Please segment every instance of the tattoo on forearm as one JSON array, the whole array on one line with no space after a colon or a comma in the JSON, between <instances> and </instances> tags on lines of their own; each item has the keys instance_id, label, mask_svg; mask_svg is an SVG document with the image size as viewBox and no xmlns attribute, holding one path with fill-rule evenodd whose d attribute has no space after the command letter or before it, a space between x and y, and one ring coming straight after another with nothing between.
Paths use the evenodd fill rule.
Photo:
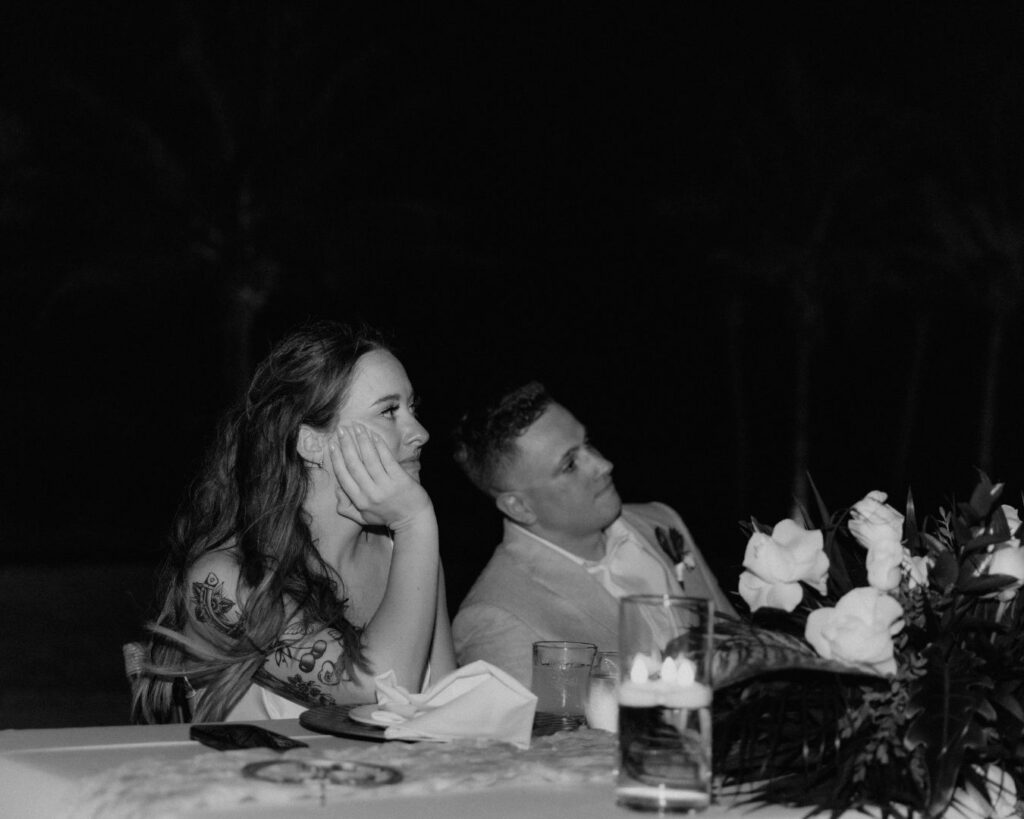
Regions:
<instances>
[{"instance_id":1,"label":"tattoo on forearm","mask_svg":"<svg viewBox=\"0 0 1024 819\"><path fill-rule=\"evenodd\" d=\"M192 582L192 600L194 607L194 615L199 622L208 623L225 635L234 637L241 633L243 626L242 617L235 602L224 593L224 582L219 579L216 574L211 572L207 576L204 582Z\"/></svg>"},{"instance_id":2,"label":"tattoo on forearm","mask_svg":"<svg viewBox=\"0 0 1024 819\"><path fill-rule=\"evenodd\" d=\"M322 698L334 699L319 689L317 683L327 686L334 686L344 682L351 682L351 677L338 656L338 661L324 657L329 645L327 639L319 638L310 642L301 639L318 630L312 626L304 628L301 624L293 623L284 632L281 639L275 643L266 663L272 662L279 668L285 666L297 667L298 673L287 677L287 683L277 679L277 686L286 686L288 695L293 699L301 695L304 702L318 702ZM327 637L341 646L343 637L338 630L327 630Z\"/></svg>"},{"instance_id":3,"label":"tattoo on forearm","mask_svg":"<svg viewBox=\"0 0 1024 819\"><path fill-rule=\"evenodd\" d=\"M322 690L315 681L303 679L299 674L289 676L285 681L268 674L264 669L260 669L255 676L255 681L264 687L269 689L294 702L311 706L332 705L336 703L334 697Z\"/></svg>"}]
</instances>

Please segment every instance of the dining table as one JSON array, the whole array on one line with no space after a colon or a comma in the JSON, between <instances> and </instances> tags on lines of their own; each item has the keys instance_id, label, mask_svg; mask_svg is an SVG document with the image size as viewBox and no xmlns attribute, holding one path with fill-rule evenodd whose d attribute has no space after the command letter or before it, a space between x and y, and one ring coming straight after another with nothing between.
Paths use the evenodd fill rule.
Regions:
<instances>
[{"instance_id":1,"label":"dining table","mask_svg":"<svg viewBox=\"0 0 1024 819\"><path fill-rule=\"evenodd\" d=\"M190 738L189 724L135 725L0 731L0 815L7 817L140 817L343 816L349 819L451 819L455 817L558 817L562 819L624 819L640 815L615 803L616 738L612 734L587 728L534 737L528 750L497 741L418 742L394 741L311 730L295 719L251 723L304 743L306 747L283 751L261 748L219 751ZM352 786L322 777L296 782L265 778L261 774L279 769L282 760L307 771L312 766L340 770L360 766L389 771L392 779ZM745 805L719 794L703 815L709 819L750 814L759 819L796 819L807 810Z\"/></svg>"}]
</instances>

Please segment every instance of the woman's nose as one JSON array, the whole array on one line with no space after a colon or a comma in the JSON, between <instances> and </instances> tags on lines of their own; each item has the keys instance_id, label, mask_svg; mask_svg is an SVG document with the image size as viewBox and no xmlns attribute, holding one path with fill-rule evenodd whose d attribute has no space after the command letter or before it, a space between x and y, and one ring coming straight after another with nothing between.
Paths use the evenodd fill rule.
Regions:
<instances>
[{"instance_id":1,"label":"woman's nose","mask_svg":"<svg viewBox=\"0 0 1024 819\"><path fill-rule=\"evenodd\" d=\"M420 446L424 446L428 441L430 437L429 433L423 425L417 419L412 419L406 432L405 439L407 443Z\"/></svg>"}]
</instances>

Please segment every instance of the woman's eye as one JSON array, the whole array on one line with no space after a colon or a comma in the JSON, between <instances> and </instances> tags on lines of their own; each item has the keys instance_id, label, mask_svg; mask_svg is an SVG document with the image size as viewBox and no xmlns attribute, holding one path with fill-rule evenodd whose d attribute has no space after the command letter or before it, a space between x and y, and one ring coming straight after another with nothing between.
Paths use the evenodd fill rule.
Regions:
<instances>
[{"instance_id":1,"label":"woman's eye","mask_svg":"<svg viewBox=\"0 0 1024 819\"><path fill-rule=\"evenodd\" d=\"M383 409L381 414L390 418L394 419L399 409L399 405L397 404L390 405Z\"/></svg>"},{"instance_id":2,"label":"woman's eye","mask_svg":"<svg viewBox=\"0 0 1024 819\"><path fill-rule=\"evenodd\" d=\"M577 463L575 458L566 463L563 467L563 472L568 473L572 472L576 470Z\"/></svg>"}]
</instances>

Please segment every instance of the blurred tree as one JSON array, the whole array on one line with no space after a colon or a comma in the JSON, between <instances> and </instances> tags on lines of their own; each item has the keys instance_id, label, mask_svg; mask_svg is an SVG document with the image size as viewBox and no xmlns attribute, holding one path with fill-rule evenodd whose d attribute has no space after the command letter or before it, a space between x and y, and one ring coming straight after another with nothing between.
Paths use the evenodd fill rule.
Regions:
<instances>
[{"instance_id":1,"label":"blurred tree","mask_svg":"<svg viewBox=\"0 0 1024 819\"><path fill-rule=\"evenodd\" d=\"M990 473L996 466L995 457L1002 376L1006 366L1004 346L1024 301L1024 162L1018 148L1024 136L1024 70L1014 64L993 85L992 92L976 102L976 116L966 118L960 112L940 136L939 166L920 181L917 214L926 238L916 247L916 256L958 288L986 316L984 352L976 357L977 366L971 368L978 376L978 424L975 442L975 466Z\"/></svg>"},{"instance_id":2,"label":"blurred tree","mask_svg":"<svg viewBox=\"0 0 1024 819\"><path fill-rule=\"evenodd\" d=\"M4 240L4 296L12 300L3 328L10 340L3 363L22 375L5 406L4 453L37 472L10 471L0 525L24 530L3 540L30 555L44 542L48 555L139 556L155 546L222 408L239 396L269 338L297 321L326 314L384 318L394 303L368 297L380 277L460 245L462 227L445 197L424 185L425 162L409 162L431 133L425 125L446 108L443 53L452 36L445 20L418 19L414 11L383 25L380 16L326 3L294 4L273 0L256 3L65 4L43 1L6 11L0 34L0 227ZM61 511L40 523L39 475L57 460L65 464L64 482L74 488ZM53 414L55 406L74 417L37 444L15 431ZM159 446L159 468L150 468L154 445ZM422 307L410 294L407 311Z\"/></svg>"},{"instance_id":3,"label":"blurred tree","mask_svg":"<svg viewBox=\"0 0 1024 819\"><path fill-rule=\"evenodd\" d=\"M818 388L816 353L824 332L827 300L841 292L844 276L860 253L849 227L851 212L871 205L855 187L878 157L880 147L898 125L889 101L855 84L834 86L804 58L795 54L783 67L773 84L733 125L731 165L721 181L723 207L718 213L723 244L712 255L738 281L727 289L731 302L729 347L739 348L747 342L742 336L744 280L756 279L782 292L789 307L792 399L790 491L793 504L808 506L808 474L812 466L812 413ZM733 387L736 400L743 400L742 383ZM743 359L738 351L729 356L734 363ZM744 470L741 457L736 469Z\"/></svg>"},{"instance_id":4,"label":"blurred tree","mask_svg":"<svg viewBox=\"0 0 1024 819\"><path fill-rule=\"evenodd\" d=\"M282 283L282 270L287 267L290 287L308 289L312 304L326 292L324 260L346 256L330 250L337 243L366 241L336 221L347 217L358 223L421 215L421 222L448 218L448 210L436 200L424 201L382 173L439 91L433 71L424 70L422 41L430 42L430 30L420 18L387 28L355 12L339 15L325 5L265 0L259 4L178 2L157 8L122 7L82 8L48 22L41 11L31 20L37 39L12 44L21 72L39 71L38 78L21 84L21 107L45 135L42 147L50 178L59 181L52 190L65 223L64 256L47 274L71 279L53 283L54 298L80 291L83 276L95 287L134 286L140 297L161 289L158 277L192 271L217 306L207 314L219 317L222 403L239 395L251 374L253 327ZM153 256L153 265L132 264L133 280L115 267L124 253Z\"/></svg>"}]
</instances>

